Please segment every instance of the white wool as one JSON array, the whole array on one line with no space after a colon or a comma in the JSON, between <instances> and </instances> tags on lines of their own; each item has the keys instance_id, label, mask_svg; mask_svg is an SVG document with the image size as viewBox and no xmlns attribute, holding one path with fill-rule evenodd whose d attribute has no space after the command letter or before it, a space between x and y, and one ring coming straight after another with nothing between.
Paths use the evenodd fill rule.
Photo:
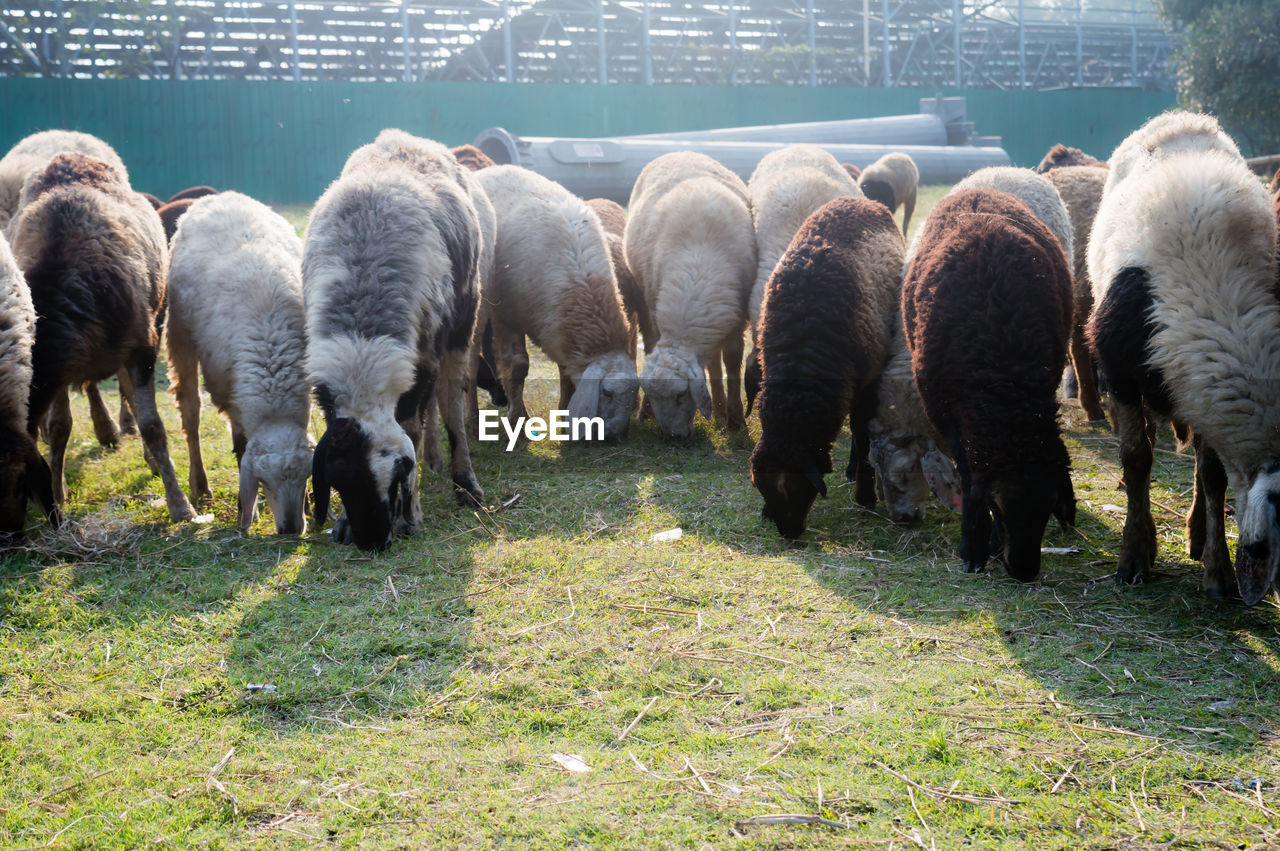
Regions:
<instances>
[{"instance_id":1,"label":"white wool","mask_svg":"<svg viewBox=\"0 0 1280 851\"><path fill-rule=\"evenodd\" d=\"M7 241L0 234L0 421L15 431L25 432L27 427L28 393L32 377L32 352L36 319L30 292L25 279L14 258Z\"/></svg>"},{"instance_id":2,"label":"white wool","mask_svg":"<svg viewBox=\"0 0 1280 851\"><path fill-rule=\"evenodd\" d=\"M1274 293L1276 226L1268 194L1238 156L1218 150L1159 156L1131 178L1104 192L1088 254L1096 310L1116 275L1127 267L1141 267L1150 274L1155 332L1151 340L1149 362L1163 374L1173 405L1173 416L1201 436L1218 452L1237 492L1280 452L1280 307Z\"/></svg>"},{"instance_id":3,"label":"white wool","mask_svg":"<svg viewBox=\"0 0 1280 851\"><path fill-rule=\"evenodd\" d=\"M7 230L10 222L17 214L22 186L31 175L41 170L52 157L61 152L80 152L104 161L112 166L125 184L129 183L128 172L117 152L103 140L82 132L62 130L47 130L23 138L0 159L0 229Z\"/></svg>"},{"instance_id":4,"label":"white wool","mask_svg":"<svg viewBox=\"0 0 1280 851\"><path fill-rule=\"evenodd\" d=\"M1073 257L1074 244L1073 231L1066 206L1056 187L1046 176L1035 173L1032 169L1005 166L980 169L955 185L948 195L975 188L989 188L1008 193L1020 199L1058 240L1070 265ZM909 258L914 255L914 251L909 251ZM912 249L917 244L913 238Z\"/></svg>"},{"instance_id":5,"label":"white wool","mask_svg":"<svg viewBox=\"0 0 1280 851\"><path fill-rule=\"evenodd\" d=\"M758 324L765 286L794 236L811 213L829 201L842 196L863 196L857 184L831 154L813 145L791 145L767 154L757 166L747 186L755 232L758 258L755 277L748 304L750 321L753 332Z\"/></svg>"}]
</instances>

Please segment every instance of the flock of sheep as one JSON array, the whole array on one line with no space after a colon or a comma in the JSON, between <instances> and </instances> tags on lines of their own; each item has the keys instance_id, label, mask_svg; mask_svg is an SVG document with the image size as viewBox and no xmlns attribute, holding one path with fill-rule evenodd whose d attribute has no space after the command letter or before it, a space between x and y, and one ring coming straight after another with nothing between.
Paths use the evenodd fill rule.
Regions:
<instances>
[{"instance_id":1,"label":"flock of sheep","mask_svg":"<svg viewBox=\"0 0 1280 851\"><path fill-rule=\"evenodd\" d=\"M1129 503L1117 580L1139 582L1155 560L1155 535L1148 496L1154 426L1164 419L1196 450L1196 500L1187 524L1191 556L1204 560L1206 592L1255 603L1273 587L1280 558L1280 274L1275 247L1280 211L1213 118L1177 111L1156 118L1130 136L1105 164L1058 145L1037 169L981 169L951 189L907 245L903 235L915 204L917 172L909 157L893 153L859 173L815 146L793 145L765 156L747 182L701 153L667 153L643 169L626 210L601 198L585 202L538 174L391 129L356 151L313 209L303 239L271 208L233 191L161 202L131 190L125 165L106 143L84 134L53 130L27 137L0 161L0 532L20 534L32 499L56 525L66 493L62 467L71 424L68 387L85 387L99 440L119 439L94 383L118 374L124 415L133 416L175 522L196 514L175 475L154 395L154 371L162 333L189 451L191 500L210 498L199 442L199 372L214 404L229 418L240 475L239 523L255 521L260 487L281 534L305 530L307 477L312 478L314 520L325 523L332 489L343 499L333 539L373 549L421 528L418 467L444 464L437 418L444 422L458 501L477 506L485 499L469 458L481 386L521 418L530 339L559 367L561 405L573 418L600 417L607 438L622 438L633 415L652 416L665 437L688 438L698 414L740 431L755 407L762 431L750 461L751 480L764 498L763 514L785 537L798 537L833 465L830 449L847 417L854 439L846 473L860 505L883 497L895 522L921 519L930 491L962 515L961 558L970 571L997 555L1016 578L1034 578L1048 517L1074 523L1075 499L1058 422L1058 385L1070 357L1086 415L1102 419L1094 365L1110 393ZM1225 485L1236 493L1239 543L1234 569L1225 538ZM327 426L314 447L307 432L313 393ZM48 464L35 445L42 430L51 450Z\"/></svg>"}]
</instances>

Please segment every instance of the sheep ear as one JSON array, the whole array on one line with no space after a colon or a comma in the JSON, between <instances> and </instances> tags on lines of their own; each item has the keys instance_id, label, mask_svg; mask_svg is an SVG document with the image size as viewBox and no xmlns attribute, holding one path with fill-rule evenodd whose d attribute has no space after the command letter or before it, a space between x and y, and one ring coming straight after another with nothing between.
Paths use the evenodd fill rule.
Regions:
<instances>
[{"instance_id":1,"label":"sheep ear","mask_svg":"<svg viewBox=\"0 0 1280 851\"><path fill-rule=\"evenodd\" d=\"M806 463L803 470L805 476L810 485L825 499L827 496L827 490L824 479L815 462L810 458Z\"/></svg>"},{"instance_id":2,"label":"sheep ear","mask_svg":"<svg viewBox=\"0 0 1280 851\"><path fill-rule=\"evenodd\" d=\"M259 488L259 479L254 473L250 464L246 461L241 464L238 496L239 524L242 529L248 529L258 517L257 503Z\"/></svg>"},{"instance_id":3,"label":"sheep ear","mask_svg":"<svg viewBox=\"0 0 1280 851\"><path fill-rule=\"evenodd\" d=\"M313 516L318 527L323 526L327 518L330 496L330 487L326 473L328 457L328 451L332 442L330 434L327 430L315 447L313 455L312 474L313 504Z\"/></svg>"},{"instance_id":4,"label":"sheep ear","mask_svg":"<svg viewBox=\"0 0 1280 851\"><path fill-rule=\"evenodd\" d=\"M62 518L53 496L51 469L34 444L28 443L23 476L23 486L29 497L37 501L50 524L55 528L59 526Z\"/></svg>"},{"instance_id":5,"label":"sheep ear","mask_svg":"<svg viewBox=\"0 0 1280 851\"><path fill-rule=\"evenodd\" d=\"M931 490L940 501L954 512L960 512L962 508L962 501L958 477L953 462L936 447L931 447L921 458L921 467L927 483Z\"/></svg>"},{"instance_id":6,"label":"sheep ear","mask_svg":"<svg viewBox=\"0 0 1280 851\"><path fill-rule=\"evenodd\" d=\"M698 410L709 423L713 416L711 399L705 378L700 367L697 376L689 380L689 390L697 405Z\"/></svg>"}]
</instances>

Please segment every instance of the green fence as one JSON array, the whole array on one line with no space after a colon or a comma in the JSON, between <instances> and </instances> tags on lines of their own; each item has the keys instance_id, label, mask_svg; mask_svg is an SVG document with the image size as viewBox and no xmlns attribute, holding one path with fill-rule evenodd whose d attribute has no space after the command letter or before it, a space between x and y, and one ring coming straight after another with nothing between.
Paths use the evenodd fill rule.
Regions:
<instances>
[{"instance_id":1,"label":"green fence","mask_svg":"<svg viewBox=\"0 0 1280 851\"><path fill-rule=\"evenodd\" d=\"M1138 124L1173 105L1173 94L1120 89L1029 91L752 87L668 87L463 83L307 83L226 81L53 80L0 77L0 151L37 129L76 128L110 141L127 164L135 187L164 197L188 185L203 184L238 190L275 203L313 201L340 170L348 152L391 125L453 145L470 141L482 128L498 124L519 135L597 136L915 113L921 96L962 95L968 99L968 115L981 135L1002 135L1005 147L1016 164L1033 165L1054 142L1069 143L1103 157Z\"/></svg>"}]
</instances>

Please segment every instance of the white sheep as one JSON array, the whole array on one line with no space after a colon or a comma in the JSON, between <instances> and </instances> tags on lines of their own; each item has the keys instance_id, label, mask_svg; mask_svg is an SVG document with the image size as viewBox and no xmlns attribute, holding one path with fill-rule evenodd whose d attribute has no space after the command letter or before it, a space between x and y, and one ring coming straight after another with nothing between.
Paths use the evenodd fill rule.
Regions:
<instances>
[{"instance_id":1,"label":"white sheep","mask_svg":"<svg viewBox=\"0 0 1280 851\"><path fill-rule=\"evenodd\" d=\"M795 144L770 152L761 159L746 184L757 245L757 267L749 303L749 315L753 337L757 330L765 288L774 270L793 238L810 214L829 201L842 196L862 197L863 193L856 182L830 153L815 145Z\"/></svg>"},{"instance_id":2,"label":"white sheep","mask_svg":"<svg viewBox=\"0 0 1280 851\"><path fill-rule=\"evenodd\" d=\"M1179 110L1173 110L1157 116L1129 135L1115 150L1108 161L1109 170L1106 183L1106 192L1134 172L1147 169L1159 159L1188 152L1216 150L1237 158L1242 156L1235 142L1224 132L1215 118L1209 115Z\"/></svg>"},{"instance_id":3,"label":"white sheep","mask_svg":"<svg viewBox=\"0 0 1280 851\"><path fill-rule=\"evenodd\" d=\"M51 471L28 432L28 397L32 374L32 355L36 318L29 288L5 238L0 234L0 539L9 540L21 534L25 525L28 499L35 499L54 526L61 519L53 497Z\"/></svg>"},{"instance_id":4,"label":"white sheep","mask_svg":"<svg viewBox=\"0 0 1280 851\"><path fill-rule=\"evenodd\" d=\"M1203 560L1205 593L1221 598L1238 589L1246 604L1254 604L1272 588L1280 561L1280 530L1274 506L1280 502L1280 307L1275 294L1276 224L1267 192L1204 116L1175 115L1159 118L1117 147L1116 156L1125 161L1128 176L1108 184L1095 220L1087 257L1095 304L1088 331L1093 351L1109 383L1129 503L1116 578L1118 582L1141 582L1156 556L1155 527L1150 513L1149 480L1152 456L1144 407L1191 428L1196 444L1196 500L1187 524L1190 555ZM1225 487L1235 492L1239 536L1234 577L1225 532Z\"/></svg>"},{"instance_id":5,"label":"white sheep","mask_svg":"<svg viewBox=\"0 0 1280 851\"><path fill-rule=\"evenodd\" d=\"M679 152L661 156L645 166L631 194L624 246L627 262L642 287L659 336L658 345L646 353L641 382L661 431L671 438L692 435L695 409L707 417L726 418L729 430L745 429L740 372L749 297L757 265L756 244L746 187L738 177L711 158L699 153ZM722 359L729 375L727 407L720 367ZM708 395L704 366L711 377L712 395Z\"/></svg>"},{"instance_id":6,"label":"white sheep","mask_svg":"<svg viewBox=\"0 0 1280 851\"><path fill-rule=\"evenodd\" d=\"M325 192L313 211L304 240L303 287L307 316L308 368L328 428L316 447L312 471L317 523L326 518L331 486L343 496L344 515L334 527L334 539L364 548L385 548L394 533L414 533L423 523L417 489L417 449L422 437L422 415L439 379L445 384L441 408L451 444L453 481L459 501L477 506L484 498L471 467L463 407L475 319L482 236L468 178L446 147L395 131L354 152L340 178Z\"/></svg>"},{"instance_id":7,"label":"white sheep","mask_svg":"<svg viewBox=\"0 0 1280 851\"><path fill-rule=\"evenodd\" d=\"M474 173L497 213L497 235L493 276L482 289L482 312L492 322L499 377L510 401L510 418L526 416L522 389L528 369L526 334L559 368L561 389L560 408L567 408L570 418L602 417L606 439L620 437L626 430L639 386L634 360L627 353L628 333L605 235L596 213L581 200L547 178L517 166L503 164Z\"/></svg>"},{"instance_id":8,"label":"white sheep","mask_svg":"<svg viewBox=\"0 0 1280 851\"><path fill-rule=\"evenodd\" d=\"M199 430L201 404L198 377L201 373L213 404L228 418L239 471L239 524L246 528L256 520L259 484L265 493L279 534L302 534L305 530L305 495L312 457L308 428L310 405L301 281L302 243L289 223L265 205L234 191L196 199L181 219L171 245L166 340L172 379L170 390L178 403L189 450L189 486L193 501L212 498L201 453Z\"/></svg>"}]
</instances>

